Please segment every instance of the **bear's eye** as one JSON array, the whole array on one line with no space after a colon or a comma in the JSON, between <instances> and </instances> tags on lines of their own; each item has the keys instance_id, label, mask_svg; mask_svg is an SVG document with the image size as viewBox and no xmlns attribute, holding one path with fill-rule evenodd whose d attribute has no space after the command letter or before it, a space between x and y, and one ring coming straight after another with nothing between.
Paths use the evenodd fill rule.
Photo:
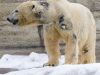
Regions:
<instances>
[{"instance_id":1,"label":"bear's eye","mask_svg":"<svg viewBox=\"0 0 100 75\"><path fill-rule=\"evenodd\" d=\"M35 4L34 6L33 4L32 9L35 8Z\"/></svg>"},{"instance_id":2,"label":"bear's eye","mask_svg":"<svg viewBox=\"0 0 100 75\"><path fill-rule=\"evenodd\" d=\"M15 12L18 12L18 10L15 10Z\"/></svg>"},{"instance_id":3,"label":"bear's eye","mask_svg":"<svg viewBox=\"0 0 100 75\"><path fill-rule=\"evenodd\" d=\"M50 5L46 2L40 2L41 5L47 7Z\"/></svg>"}]
</instances>

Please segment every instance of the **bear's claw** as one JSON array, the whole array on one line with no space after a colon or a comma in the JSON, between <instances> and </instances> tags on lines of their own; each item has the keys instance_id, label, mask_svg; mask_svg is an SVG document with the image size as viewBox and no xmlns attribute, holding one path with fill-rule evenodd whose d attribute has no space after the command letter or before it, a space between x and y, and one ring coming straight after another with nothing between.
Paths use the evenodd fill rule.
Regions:
<instances>
[{"instance_id":1,"label":"bear's claw","mask_svg":"<svg viewBox=\"0 0 100 75\"><path fill-rule=\"evenodd\" d=\"M43 63L43 67L48 66L52 66L53 67L58 65L56 64L45 63L44 65Z\"/></svg>"}]
</instances>

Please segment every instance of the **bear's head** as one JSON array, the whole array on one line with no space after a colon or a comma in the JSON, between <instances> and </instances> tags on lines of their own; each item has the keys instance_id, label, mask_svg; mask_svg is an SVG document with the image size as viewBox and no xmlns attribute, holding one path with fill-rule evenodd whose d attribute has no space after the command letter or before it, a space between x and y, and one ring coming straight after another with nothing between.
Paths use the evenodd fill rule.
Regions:
<instances>
[{"instance_id":1,"label":"bear's head","mask_svg":"<svg viewBox=\"0 0 100 75\"><path fill-rule=\"evenodd\" d=\"M40 20L42 12L41 11L43 8L44 7L40 5L38 1L26 1L28 2L24 2L17 7L9 16L8 14L7 20L13 24L14 25L23 25L21 26L26 25L33 23L31 24L41 24L42 22ZM34 13L33 11L34 9Z\"/></svg>"}]
</instances>

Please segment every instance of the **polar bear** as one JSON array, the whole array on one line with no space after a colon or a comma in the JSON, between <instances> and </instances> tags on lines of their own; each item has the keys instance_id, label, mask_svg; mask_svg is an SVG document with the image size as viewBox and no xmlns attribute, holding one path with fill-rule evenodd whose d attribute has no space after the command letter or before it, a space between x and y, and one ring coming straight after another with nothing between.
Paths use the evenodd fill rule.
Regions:
<instances>
[{"instance_id":1,"label":"polar bear","mask_svg":"<svg viewBox=\"0 0 100 75\"><path fill-rule=\"evenodd\" d=\"M47 63L43 65L50 66L55 66L59 64L60 51L59 50L59 42L62 38L64 40L66 44L65 53L65 64L81 64L94 63L96 60L95 52L96 34L96 27L94 18L92 14L89 9L82 5L77 3L72 3L66 0L53 0L43 1L38 0L40 1L31 1L25 2L18 6L14 12L7 18L14 20L18 19L18 22L16 23L24 23L23 25L29 24L33 24L35 27L35 25L44 24L44 38L45 46L48 56L49 59ZM18 15L15 15L16 14Z\"/></svg>"}]
</instances>

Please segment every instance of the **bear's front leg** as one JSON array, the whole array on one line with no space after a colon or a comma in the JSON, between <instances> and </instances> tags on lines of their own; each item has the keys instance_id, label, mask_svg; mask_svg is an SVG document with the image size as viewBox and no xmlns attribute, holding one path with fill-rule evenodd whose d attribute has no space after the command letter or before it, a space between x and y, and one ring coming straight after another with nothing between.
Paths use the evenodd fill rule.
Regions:
<instances>
[{"instance_id":1,"label":"bear's front leg","mask_svg":"<svg viewBox=\"0 0 100 75\"><path fill-rule=\"evenodd\" d=\"M77 64L78 62L78 57L79 51L77 38L75 34L71 35L73 36L68 36L68 39L66 43L67 44L66 48L67 47L65 50L65 63L68 64Z\"/></svg>"},{"instance_id":2,"label":"bear's front leg","mask_svg":"<svg viewBox=\"0 0 100 75\"><path fill-rule=\"evenodd\" d=\"M44 66L57 66L59 63L60 52L59 49L59 42L60 36L56 30L53 26L49 26L44 28L45 29L44 34L44 39L46 51L48 55L48 61L45 65L44 63Z\"/></svg>"}]
</instances>

